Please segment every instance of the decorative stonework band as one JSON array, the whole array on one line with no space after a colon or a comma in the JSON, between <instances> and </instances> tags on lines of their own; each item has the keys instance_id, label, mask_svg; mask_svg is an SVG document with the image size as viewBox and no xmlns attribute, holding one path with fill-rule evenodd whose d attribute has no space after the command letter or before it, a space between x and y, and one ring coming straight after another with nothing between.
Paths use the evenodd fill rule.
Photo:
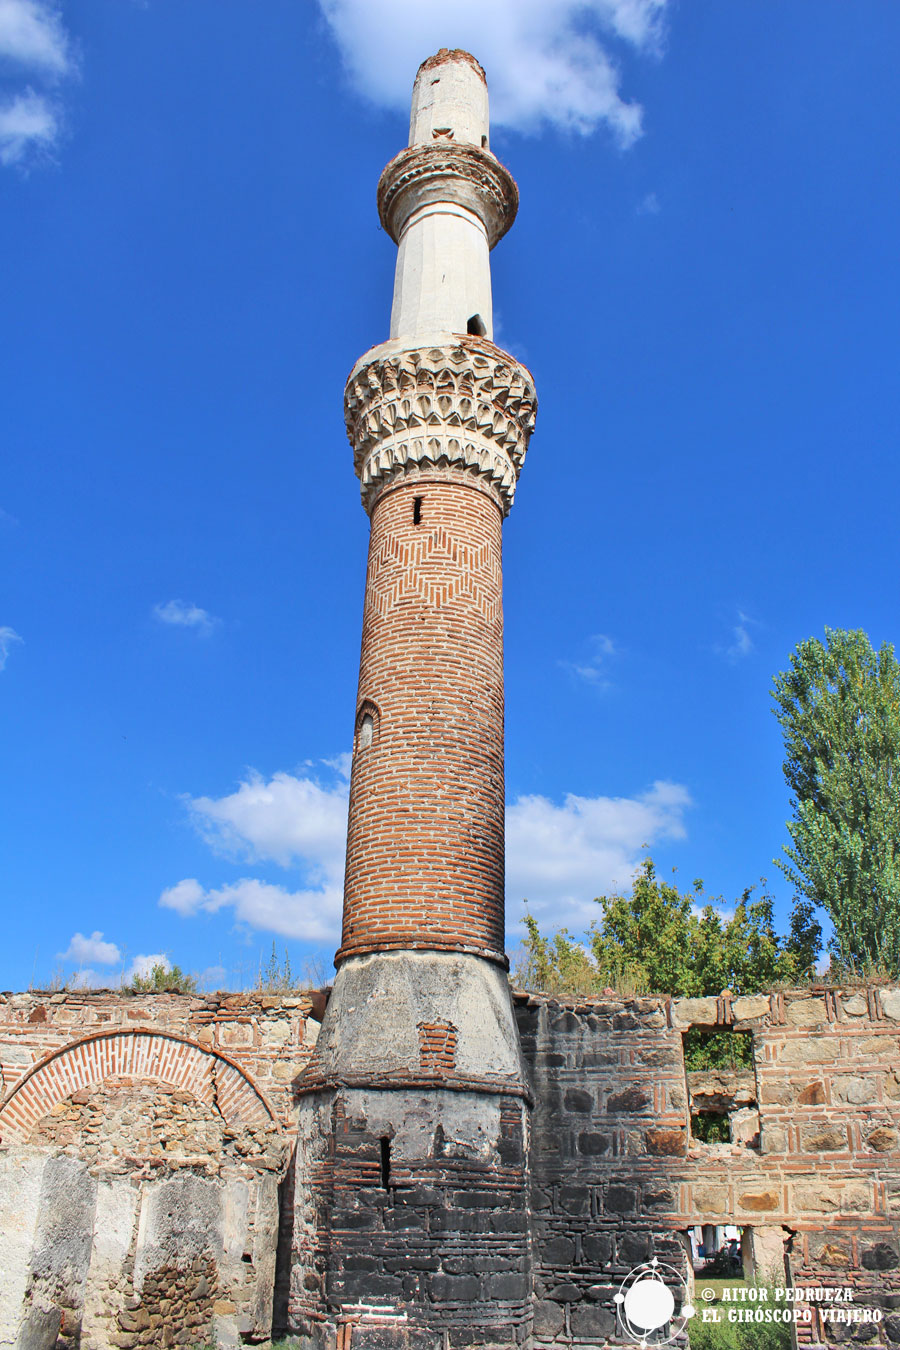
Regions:
<instances>
[{"instance_id":1,"label":"decorative stonework band","mask_svg":"<svg viewBox=\"0 0 900 1350\"><path fill-rule=\"evenodd\" d=\"M397 244L406 223L413 211L434 202L456 203L471 210L484 222L490 248L509 230L515 218L518 206L518 189L510 173L489 151L448 141L428 145L414 145L403 150L387 164L379 180L377 200L380 219L383 227Z\"/></svg>"},{"instance_id":2,"label":"decorative stonework band","mask_svg":"<svg viewBox=\"0 0 900 1350\"><path fill-rule=\"evenodd\" d=\"M509 511L535 420L537 403L533 380L526 368L485 338L441 336L438 346L406 346L401 339L387 342L367 353L352 371L345 388L345 418L364 505L369 512L383 489L408 474L431 470L454 470L454 476L475 477L497 502L505 516Z\"/></svg>"}]
</instances>

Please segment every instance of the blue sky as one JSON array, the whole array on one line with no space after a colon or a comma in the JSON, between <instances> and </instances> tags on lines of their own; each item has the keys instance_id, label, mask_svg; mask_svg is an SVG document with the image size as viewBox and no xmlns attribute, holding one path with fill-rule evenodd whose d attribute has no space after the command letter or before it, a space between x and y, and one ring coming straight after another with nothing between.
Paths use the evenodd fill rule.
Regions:
<instances>
[{"instance_id":1,"label":"blue sky","mask_svg":"<svg viewBox=\"0 0 900 1350\"><path fill-rule=\"evenodd\" d=\"M0 478L0 818L4 923L0 988L20 988L61 971L106 983L160 952L214 984L251 981L275 938L299 969L311 958L327 973L337 937L349 743L355 695L367 528L342 424L342 383L355 358L387 335L395 249L378 225L374 189L382 166L404 143L415 66L440 45L467 45L487 67L495 116L491 145L520 182L520 219L492 256L498 338L535 372L539 419L505 536L509 921L514 943L524 895L547 925L584 926L597 892L626 885L646 843L662 868L730 899L766 874L785 919L791 891L774 867L790 809L768 689L796 643L828 626L865 628L876 643L898 638L897 423L898 7L883 0L729 0L507 1L426 7L411 0L190 0L72 0L59 10L40 0L0 0L0 220L4 469Z\"/></svg>"}]
</instances>

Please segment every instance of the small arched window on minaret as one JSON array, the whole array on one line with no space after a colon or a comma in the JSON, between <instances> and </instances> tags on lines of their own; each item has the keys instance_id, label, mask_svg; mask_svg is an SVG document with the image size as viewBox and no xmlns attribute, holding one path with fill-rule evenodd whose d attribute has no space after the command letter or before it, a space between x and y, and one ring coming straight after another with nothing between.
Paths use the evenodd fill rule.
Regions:
<instances>
[{"instance_id":1,"label":"small arched window on minaret","mask_svg":"<svg viewBox=\"0 0 900 1350\"><path fill-rule=\"evenodd\" d=\"M367 699L361 704L357 714L356 723L356 730L354 750L360 752L369 748L373 743L376 737L380 718L380 714L376 705Z\"/></svg>"},{"instance_id":2,"label":"small arched window on minaret","mask_svg":"<svg viewBox=\"0 0 900 1350\"><path fill-rule=\"evenodd\" d=\"M467 324L467 334L483 337L487 336L487 329L480 314L477 313L469 317Z\"/></svg>"}]
</instances>

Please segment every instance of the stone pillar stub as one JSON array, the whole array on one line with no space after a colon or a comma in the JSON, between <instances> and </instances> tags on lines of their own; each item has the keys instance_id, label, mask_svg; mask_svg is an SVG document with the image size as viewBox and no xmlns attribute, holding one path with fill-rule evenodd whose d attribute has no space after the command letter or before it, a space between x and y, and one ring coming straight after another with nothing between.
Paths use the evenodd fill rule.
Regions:
<instances>
[{"instance_id":1,"label":"stone pillar stub","mask_svg":"<svg viewBox=\"0 0 900 1350\"><path fill-rule=\"evenodd\" d=\"M489 132L488 91L483 68L468 52L443 49L420 65L415 82L412 99L409 144L429 144L438 139L452 140L457 144L467 144L487 148Z\"/></svg>"}]
</instances>

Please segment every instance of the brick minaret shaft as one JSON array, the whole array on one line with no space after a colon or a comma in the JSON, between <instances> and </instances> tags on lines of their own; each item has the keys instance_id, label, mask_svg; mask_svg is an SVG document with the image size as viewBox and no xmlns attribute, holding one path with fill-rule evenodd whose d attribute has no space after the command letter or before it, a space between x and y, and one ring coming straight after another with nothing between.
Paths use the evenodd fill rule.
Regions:
<instances>
[{"instance_id":1,"label":"brick minaret shaft","mask_svg":"<svg viewBox=\"0 0 900 1350\"><path fill-rule=\"evenodd\" d=\"M534 416L535 399L529 373L491 343L492 315L489 250L513 222L518 194L512 178L488 150L487 89L480 66L464 53L443 53L424 63L415 82L409 144L384 170L377 193L382 224L398 245L390 341L366 354L349 377L346 396L347 426L371 524L349 819L343 937L337 963L358 952L423 949L468 952L503 962L504 811L501 523L509 508Z\"/></svg>"},{"instance_id":2,"label":"brick minaret shaft","mask_svg":"<svg viewBox=\"0 0 900 1350\"><path fill-rule=\"evenodd\" d=\"M443 50L420 67L414 87L409 145L384 169L377 192L381 223L398 246L390 338L359 359L345 390L346 424L371 528L352 764L343 924L335 981L311 1063L295 1086L319 1105L301 1116L299 1141L314 1184L296 1189L291 1304L292 1326L305 1346L349 1348L350 1327L374 1306L450 1346L523 1344L530 1316L525 1170L529 1101L507 983L504 952L504 813L501 534L534 422L535 395L530 373L493 343L489 251L512 224L519 199L514 180L489 150L485 73L471 55ZM416 1229L415 1266L410 1266L409 1225Z\"/></svg>"}]
</instances>

